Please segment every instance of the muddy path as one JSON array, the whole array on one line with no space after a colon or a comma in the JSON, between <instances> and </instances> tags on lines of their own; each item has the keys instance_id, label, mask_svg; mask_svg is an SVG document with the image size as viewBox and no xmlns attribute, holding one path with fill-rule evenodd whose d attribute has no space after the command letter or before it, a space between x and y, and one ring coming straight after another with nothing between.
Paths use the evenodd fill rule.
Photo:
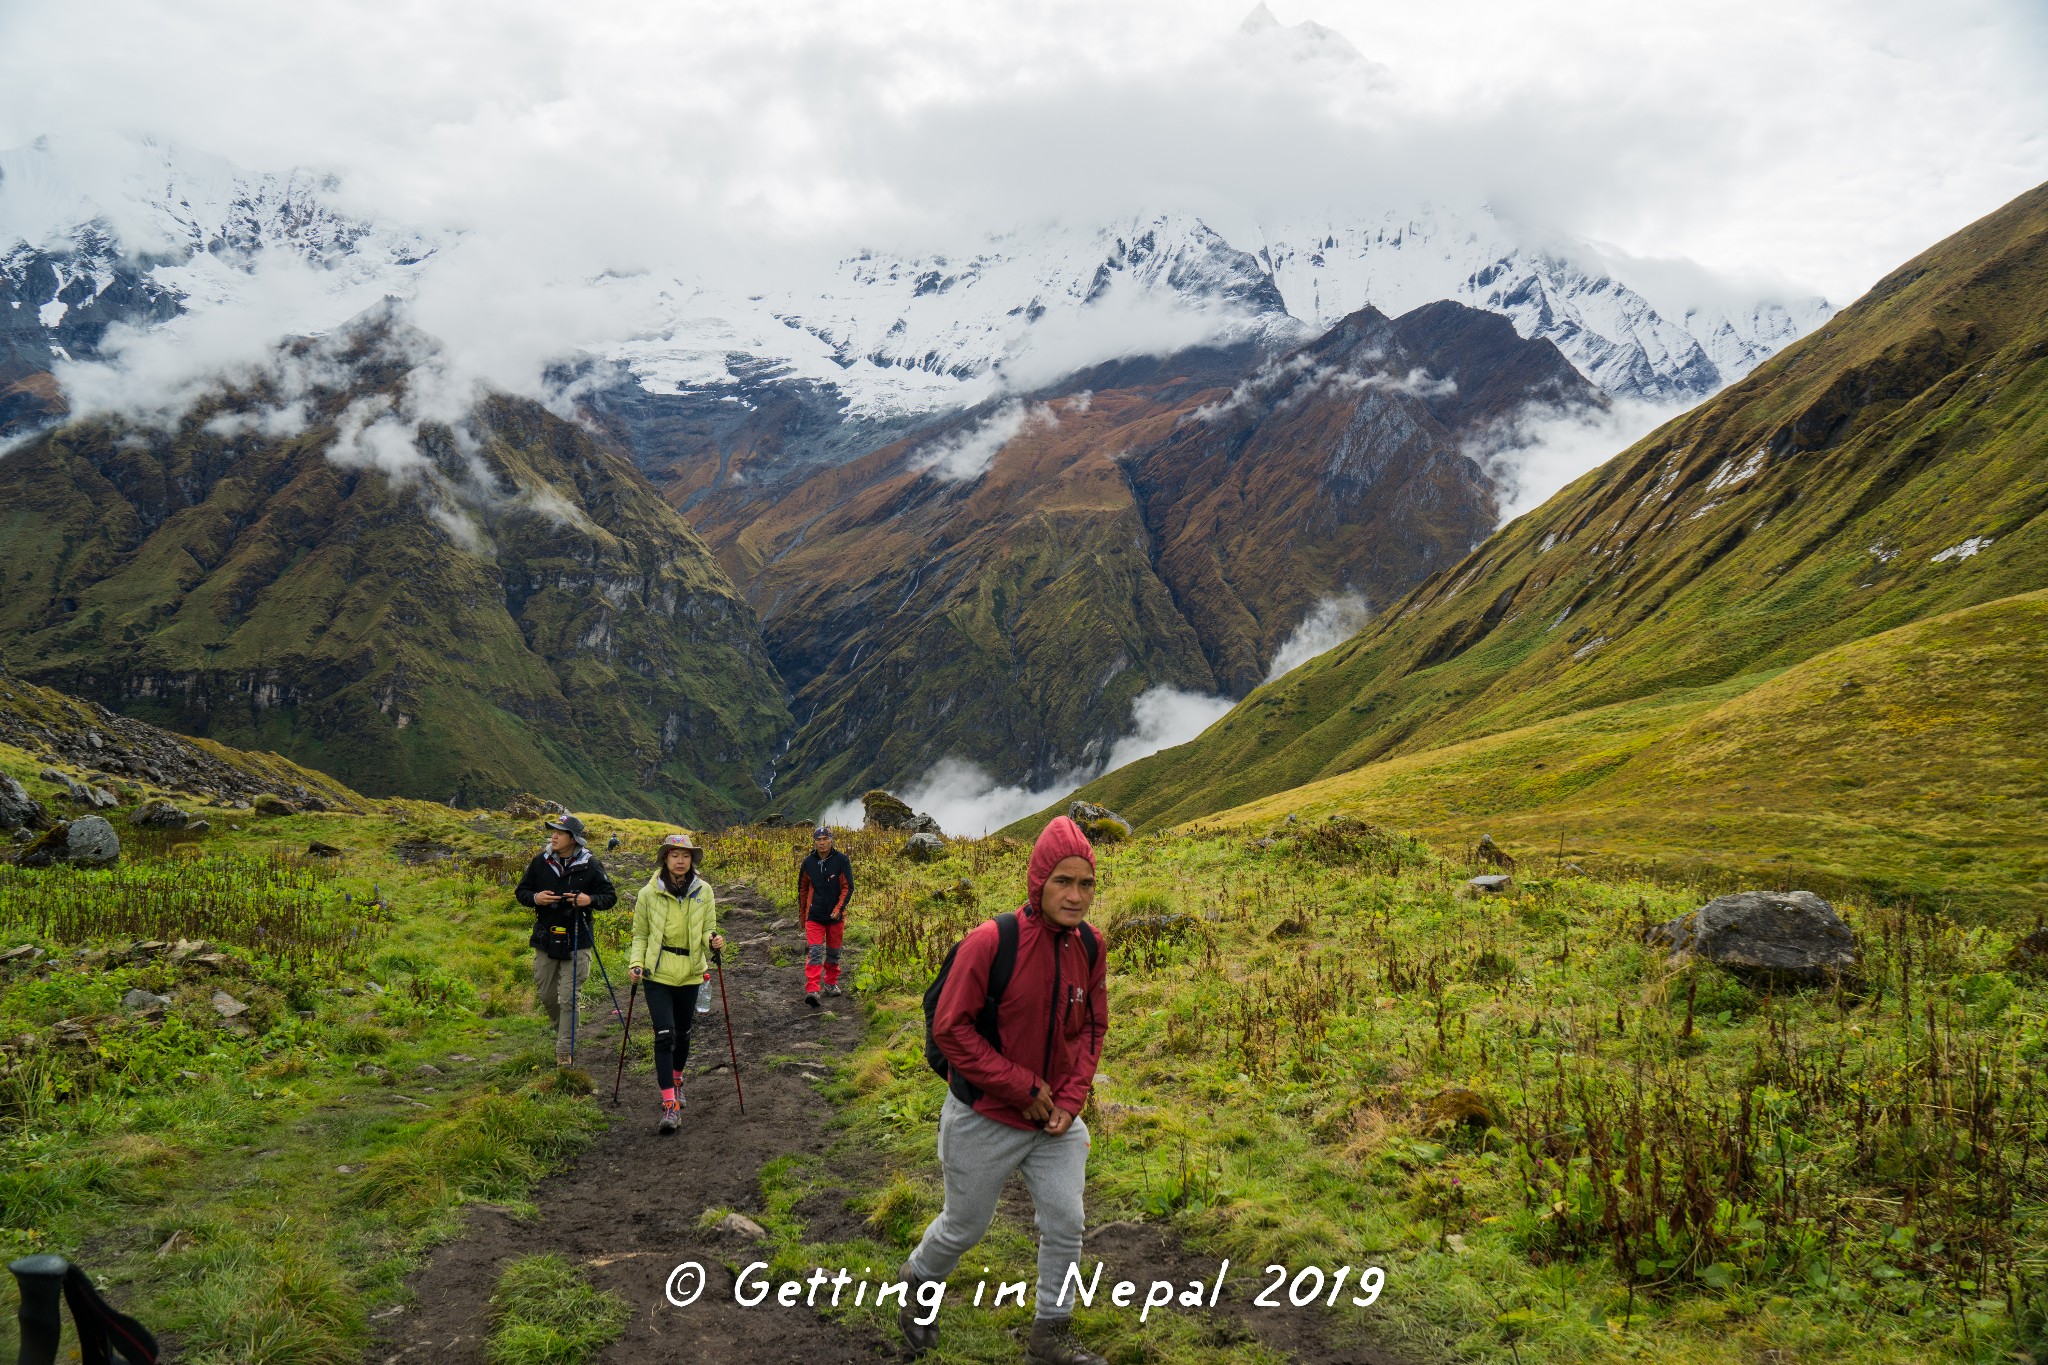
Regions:
<instances>
[{"instance_id":1,"label":"muddy path","mask_svg":"<svg viewBox=\"0 0 2048 1365\"><path fill-rule=\"evenodd\" d=\"M828 1161L834 1182L859 1189L867 1160L834 1139L832 1106L815 1088L831 1061L855 1050L863 1031L852 996L829 1000L817 1011L803 1004L802 927L743 883L719 891L722 928L731 942L769 937L789 963L728 970L726 984L745 1088L744 1115L735 1096L715 981L704 993L712 1012L699 1015L681 1088L686 1102L682 1134L665 1139L653 1133L658 1112L644 1022L637 1017L619 1105L608 1103L620 1033L608 1009L585 1019L588 1047L578 1046L611 1124L569 1169L545 1180L533 1193L538 1219L522 1221L493 1206L472 1206L465 1235L438 1248L408 1281L414 1303L379 1315L365 1365L484 1365L490 1295L507 1261L549 1250L585 1266L594 1284L620 1294L635 1310L624 1336L597 1358L602 1362L804 1362L815 1365L909 1359L901 1337L803 1311L751 1311L734 1302L728 1266L770 1256L744 1234L700 1225L706 1208L759 1211L761 1167L780 1156L803 1155ZM1213 1340L1261 1343L1307 1365L1406 1365L1364 1340L1336 1339L1320 1314L1259 1314L1244 1304L1257 1285L1234 1274L1211 1324ZM1090 1232L1086 1250L1127 1278L1186 1280L1214 1274L1215 1264L1188 1252L1161 1226L1116 1222ZM839 1191L798 1205L812 1240L848 1239L864 1232ZM709 1269L709 1285L692 1306L675 1309L663 1293L672 1269L691 1260ZM1028 1222L1028 1201L1015 1180L1003 1208Z\"/></svg>"}]
</instances>

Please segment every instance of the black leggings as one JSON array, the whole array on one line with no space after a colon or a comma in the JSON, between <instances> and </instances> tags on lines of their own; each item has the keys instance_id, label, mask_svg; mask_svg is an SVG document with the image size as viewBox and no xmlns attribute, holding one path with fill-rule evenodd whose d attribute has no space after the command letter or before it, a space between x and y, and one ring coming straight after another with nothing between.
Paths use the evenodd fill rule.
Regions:
<instances>
[{"instance_id":1,"label":"black leggings","mask_svg":"<svg viewBox=\"0 0 2048 1365\"><path fill-rule=\"evenodd\" d=\"M659 1086L663 1089L673 1088L675 1072L687 1061L690 1032L694 1023L696 1002L701 983L678 986L666 985L649 979L641 982L655 1034L654 1059Z\"/></svg>"}]
</instances>

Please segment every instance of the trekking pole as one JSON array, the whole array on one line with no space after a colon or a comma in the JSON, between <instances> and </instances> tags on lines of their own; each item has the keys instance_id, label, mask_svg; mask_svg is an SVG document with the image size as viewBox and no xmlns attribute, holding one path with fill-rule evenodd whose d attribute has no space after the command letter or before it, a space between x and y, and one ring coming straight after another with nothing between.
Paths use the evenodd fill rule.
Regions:
<instances>
[{"instance_id":1,"label":"trekking pole","mask_svg":"<svg viewBox=\"0 0 2048 1365\"><path fill-rule=\"evenodd\" d=\"M629 997L625 1013L617 1071L615 1073L615 1082L612 1102L615 1106L618 1101L627 1049L633 1009L639 983L636 978L629 987Z\"/></svg>"},{"instance_id":2,"label":"trekking pole","mask_svg":"<svg viewBox=\"0 0 2048 1365\"><path fill-rule=\"evenodd\" d=\"M615 990L611 982L600 950L593 934L593 954L608 993L611 998L615 1019L623 1016L617 1001Z\"/></svg>"},{"instance_id":3,"label":"trekking pole","mask_svg":"<svg viewBox=\"0 0 2048 1365\"><path fill-rule=\"evenodd\" d=\"M721 997L721 1012L724 1018L728 1038L731 1067L741 1114L744 1115L744 1097L739 1072L736 1049L722 969L722 950L712 949L712 958L717 974Z\"/></svg>"},{"instance_id":4,"label":"trekking pole","mask_svg":"<svg viewBox=\"0 0 2048 1365\"><path fill-rule=\"evenodd\" d=\"M569 1007L571 1014L570 1045L570 1056L571 1064L575 1062L577 1033L577 1017L580 1012L580 984L577 979L577 954L580 950L580 917L572 898L570 904L572 923L572 949L569 961L569 972L570 992Z\"/></svg>"},{"instance_id":5,"label":"trekking pole","mask_svg":"<svg viewBox=\"0 0 2048 1365\"><path fill-rule=\"evenodd\" d=\"M9 1267L18 1283L19 1359L22 1365L53 1365L60 1345L63 1278L69 1265L63 1258L52 1255L37 1255L14 1260Z\"/></svg>"}]
</instances>

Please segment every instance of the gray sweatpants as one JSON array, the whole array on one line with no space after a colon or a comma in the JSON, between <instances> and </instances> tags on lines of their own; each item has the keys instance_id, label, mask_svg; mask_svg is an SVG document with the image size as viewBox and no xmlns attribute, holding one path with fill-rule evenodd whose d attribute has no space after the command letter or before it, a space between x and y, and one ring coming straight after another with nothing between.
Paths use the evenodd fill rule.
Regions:
<instances>
[{"instance_id":1,"label":"gray sweatpants","mask_svg":"<svg viewBox=\"0 0 2048 1365\"><path fill-rule=\"evenodd\" d=\"M577 994L589 975L591 950L576 951L573 982L567 959L557 960L538 950L533 961L537 1003L547 1014L555 1028L558 1055L565 1055L570 1047L571 1027Z\"/></svg>"},{"instance_id":2,"label":"gray sweatpants","mask_svg":"<svg viewBox=\"0 0 2048 1365\"><path fill-rule=\"evenodd\" d=\"M963 1255L983 1238L992 1221L1003 1184L1014 1170L1022 1174L1033 1201L1039 1240L1036 1318L1069 1318L1075 1305L1071 1294L1065 1303L1056 1302L1070 1266L1079 1262L1084 1224L1083 1199L1090 1135L1078 1117L1066 1133L1054 1138L1039 1130L1016 1129L981 1115L949 1092L940 1117L937 1148L945 1186L944 1206L906 1263L906 1271L921 1278L943 1279L955 1269Z\"/></svg>"}]
</instances>

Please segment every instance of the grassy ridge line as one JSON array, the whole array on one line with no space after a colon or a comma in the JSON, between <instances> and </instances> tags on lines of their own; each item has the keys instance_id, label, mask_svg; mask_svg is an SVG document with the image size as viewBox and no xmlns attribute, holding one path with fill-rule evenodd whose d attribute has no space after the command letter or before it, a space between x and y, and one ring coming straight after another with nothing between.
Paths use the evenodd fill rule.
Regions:
<instances>
[{"instance_id":1,"label":"grassy ridge line","mask_svg":"<svg viewBox=\"0 0 2048 1365\"><path fill-rule=\"evenodd\" d=\"M69 769L74 776L130 790L139 799L186 800L189 788L229 786L264 791L302 802L309 794L333 809L367 810L367 800L344 784L278 754L236 749L208 739L177 735L0 671L0 767L24 782L49 807L63 809L54 799L62 789L39 778L41 767ZM130 771L110 776L98 770L112 756L110 744L150 760L169 751L196 768L188 775L159 782Z\"/></svg>"},{"instance_id":2,"label":"grassy ridge line","mask_svg":"<svg viewBox=\"0 0 2048 1365\"><path fill-rule=\"evenodd\" d=\"M1200 817L1377 762L1599 708L1785 667L1840 644L1949 611L2048 586L2048 542L2040 518L2048 497L2039 455L2048 440L2048 186L2025 195L1897 272L1850 309L1719 397L1665 426L1512 524L1338 649L1253 694L1200 741L1132 764L1083 790L1150 829Z\"/></svg>"},{"instance_id":3,"label":"grassy ridge line","mask_svg":"<svg viewBox=\"0 0 2048 1365\"><path fill-rule=\"evenodd\" d=\"M1479 831L1583 860L1596 853L1740 875L1758 883L1855 888L1890 899L1911 897L2023 924L2048 907L2048 857L2038 833L2048 815L2048 759L2035 742L2040 698L2048 695L2048 592L2034 592L1952 612L1835 648L1786 670L1599 708L1453 745L1378 762L1196 821L1197 829L1269 825L1291 814L1309 820L1342 813L1411 827L1444 844L1469 844Z\"/></svg>"}]
</instances>

